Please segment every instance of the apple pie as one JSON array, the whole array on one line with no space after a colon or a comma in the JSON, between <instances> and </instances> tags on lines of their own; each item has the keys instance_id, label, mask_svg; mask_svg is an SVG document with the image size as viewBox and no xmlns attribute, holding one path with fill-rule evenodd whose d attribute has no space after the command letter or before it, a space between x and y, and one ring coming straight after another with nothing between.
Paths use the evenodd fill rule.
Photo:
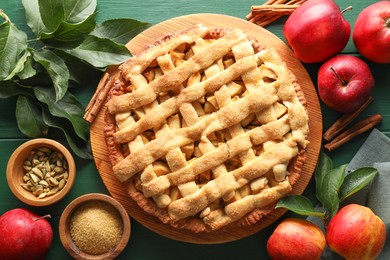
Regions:
<instances>
[{"instance_id":1,"label":"apple pie","mask_svg":"<svg viewBox=\"0 0 390 260\"><path fill-rule=\"evenodd\" d=\"M308 144L309 129L305 98L299 84L276 51L271 48L263 48L260 43L250 38L240 29L211 28L200 25L165 37L119 66L119 76L112 85L107 97L104 133L113 172L119 181L126 185L130 197L146 212L156 217L164 223L177 228L185 228L194 232L208 232L232 225L250 225L258 222L265 215L270 213L279 199L289 194L299 177L306 157L305 150Z\"/></svg>"}]
</instances>

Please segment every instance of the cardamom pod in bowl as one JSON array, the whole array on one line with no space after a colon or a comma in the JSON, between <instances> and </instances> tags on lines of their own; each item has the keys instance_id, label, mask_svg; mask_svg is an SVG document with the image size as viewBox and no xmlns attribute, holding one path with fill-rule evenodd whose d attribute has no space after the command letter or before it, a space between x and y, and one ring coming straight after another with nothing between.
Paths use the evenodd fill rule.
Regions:
<instances>
[{"instance_id":1,"label":"cardamom pod in bowl","mask_svg":"<svg viewBox=\"0 0 390 260\"><path fill-rule=\"evenodd\" d=\"M73 185L76 174L76 167L73 156L65 146L54 140L46 138L37 138L28 141L20 145L12 154L9 159L7 166L7 181L10 188L13 193L18 199L27 204L33 206L45 206L53 204L59 201L69 192Z\"/></svg>"}]
</instances>

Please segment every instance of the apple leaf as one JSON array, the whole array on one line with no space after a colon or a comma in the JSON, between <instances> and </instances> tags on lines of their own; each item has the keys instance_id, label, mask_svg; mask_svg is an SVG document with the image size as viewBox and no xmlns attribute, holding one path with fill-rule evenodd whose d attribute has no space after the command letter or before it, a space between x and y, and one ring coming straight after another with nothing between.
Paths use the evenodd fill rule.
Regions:
<instances>
[{"instance_id":1,"label":"apple leaf","mask_svg":"<svg viewBox=\"0 0 390 260\"><path fill-rule=\"evenodd\" d=\"M357 192L372 181L377 174L377 169L370 167L366 167L360 168L351 173L346 176L346 171L347 163L336 168L333 168L333 163L330 157L323 153L322 153L319 158L315 172L316 190L316 196L324 211L324 212L315 210L310 200L304 196L300 195L291 195L280 199L276 206L276 208L284 207L298 214L308 216L313 215L322 218L325 222L337 213L340 203L349 196Z\"/></svg>"},{"instance_id":2,"label":"apple leaf","mask_svg":"<svg viewBox=\"0 0 390 260\"><path fill-rule=\"evenodd\" d=\"M46 50L33 51L33 57L35 61L39 63L45 68L53 82L54 89L56 94L54 99L57 101L61 100L67 92L68 89L69 71L64 61L58 56L54 52Z\"/></svg>"},{"instance_id":3,"label":"apple leaf","mask_svg":"<svg viewBox=\"0 0 390 260\"><path fill-rule=\"evenodd\" d=\"M39 106L33 101L29 98L25 96L19 96L17 100L16 107L16 117L18 126L22 133L29 137L34 138L46 136L48 132L48 127L43 121L42 116L41 107Z\"/></svg>"},{"instance_id":4,"label":"apple leaf","mask_svg":"<svg viewBox=\"0 0 390 260\"><path fill-rule=\"evenodd\" d=\"M26 20L27 24L31 29L37 38L40 36L42 32L48 31L48 30L44 24L41 17L39 7L38 0L22 0L22 3L24 7L25 11Z\"/></svg>"},{"instance_id":5,"label":"apple leaf","mask_svg":"<svg viewBox=\"0 0 390 260\"><path fill-rule=\"evenodd\" d=\"M95 15L96 6L97 4L96 0L39 0L38 3L40 16L43 23L47 28L46 32L49 33L58 32L54 35L61 36L59 28L65 23L74 25L83 23L91 17ZM36 4L34 6L36 9Z\"/></svg>"},{"instance_id":6,"label":"apple leaf","mask_svg":"<svg viewBox=\"0 0 390 260\"><path fill-rule=\"evenodd\" d=\"M24 67L25 64L28 58L28 56L31 56L31 54L26 50L18 61L15 65L14 69L11 72L4 80L11 80L16 75L22 71L23 71Z\"/></svg>"},{"instance_id":7,"label":"apple leaf","mask_svg":"<svg viewBox=\"0 0 390 260\"><path fill-rule=\"evenodd\" d=\"M341 203L345 198L346 198L352 195L360 190L371 182L376 176L378 172L375 168L369 167L364 167L356 170L348 174L345 178L340 188L339 195L339 199Z\"/></svg>"},{"instance_id":8,"label":"apple leaf","mask_svg":"<svg viewBox=\"0 0 390 260\"><path fill-rule=\"evenodd\" d=\"M46 108L44 106L43 113L43 120L48 126L62 130L69 145L73 152L79 157L85 159L93 159L92 154L90 143L89 139L85 140L81 138L75 133L74 128L70 125L69 121L63 118L53 116L51 112Z\"/></svg>"},{"instance_id":9,"label":"apple leaf","mask_svg":"<svg viewBox=\"0 0 390 260\"><path fill-rule=\"evenodd\" d=\"M93 30L96 25L96 0L29 0L23 0L23 7L24 5L27 23L38 39L44 40L46 44L53 45L61 43L62 46L74 47L82 41L82 36L87 34Z\"/></svg>"},{"instance_id":10,"label":"apple leaf","mask_svg":"<svg viewBox=\"0 0 390 260\"><path fill-rule=\"evenodd\" d=\"M55 53L63 59L67 66L69 70L70 76L70 80L74 82L78 85L85 85L98 84L99 79L102 77L103 72L84 61L77 58L61 50L56 50Z\"/></svg>"},{"instance_id":11,"label":"apple leaf","mask_svg":"<svg viewBox=\"0 0 390 260\"><path fill-rule=\"evenodd\" d=\"M104 68L110 65L119 64L123 62L131 57L129 50L124 46L116 43L108 39L101 38L91 35L89 35L81 45L76 48L64 51L71 55L76 57L87 62L97 68Z\"/></svg>"},{"instance_id":12,"label":"apple leaf","mask_svg":"<svg viewBox=\"0 0 390 260\"><path fill-rule=\"evenodd\" d=\"M344 180L345 176L346 164L345 164L329 171L325 176L323 180L322 184L317 191L319 195L320 201L323 205L329 212L332 217L338 211L339 205L339 197L338 193L341 186Z\"/></svg>"},{"instance_id":13,"label":"apple leaf","mask_svg":"<svg viewBox=\"0 0 390 260\"><path fill-rule=\"evenodd\" d=\"M0 98L7 98L20 95L25 95L30 97L34 97L34 94L31 88L25 87L21 85L16 82L9 80L5 81L0 81Z\"/></svg>"},{"instance_id":14,"label":"apple leaf","mask_svg":"<svg viewBox=\"0 0 390 260\"><path fill-rule=\"evenodd\" d=\"M1 63L0 70L0 80L4 80L13 72L16 65L19 59L19 55L27 48L27 35L23 31L19 31L17 27L12 23L8 20L0 25L0 65Z\"/></svg>"},{"instance_id":15,"label":"apple leaf","mask_svg":"<svg viewBox=\"0 0 390 260\"><path fill-rule=\"evenodd\" d=\"M28 49L20 59L15 69L16 69L16 76L20 79L27 79L32 77L36 75L37 74L37 70L34 67L34 60L31 53L29 49ZM18 69L18 64L21 67L19 68Z\"/></svg>"},{"instance_id":16,"label":"apple leaf","mask_svg":"<svg viewBox=\"0 0 390 260\"><path fill-rule=\"evenodd\" d=\"M39 101L47 105L49 111L53 116L67 119L72 125L77 136L83 140L87 142L89 131L89 126L87 122L83 118L84 109L74 96L68 91L61 100L55 101L55 94L53 88L35 87L34 90L35 95Z\"/></svg>"},{"instance_id":17,"label":"apple leaf","mask_svg":"<svg viewBox=\"0 0 390 260\"><path fill-rule=\"evenodd\" d=\"M152 24L140 22L136 20L130 19L111 19L113 20L108 20L97 26L90 34L100 38L104 38L109 39L116 43L122 44L126 44L134 37L144 30L150 27Z\"/></svg>"},{"instance_id":18,"label":"apple leaf","mask_svg":"<svg viewBox=\"0 0 390 260\"><path fill-rule=\"evenodd\" d=\"M60 23L64 21L64 10L62 2L62 0L38 0L39 10L40 15L43 23L47 29L47 32L52 32L56 30L60 24Z\"/></svg>"},{"instance_id":19,"label":"apple leaf","mask_svg":"<svg viewBox=\"0 0 390 260\"><path fill-rule=\"evenodd\" d=\"M96 12L82 22L76 24L72 24L67 22L61 22L56 30L52 32L48 33L43 32L40 36L40 38L46 45L59 47L64 48L73 48L78 46L91 31L95 28L96 24Z\"/></svg>"},{"instance_id":20,"label":"apple leaf","mask_svg":"<svg viewBox=\"0 0 390 260\"><path fill-rule=\"evenodd\" d=\"M79 23L85 20L89 17L96 11L97 1L95 0L62 0L62 2L64 10L64 15L65 21L69 22L70 23Z\"/></svg>"},{"instance_id":21,"label":"apple leaf","mask_svg":"<svg viewBox=\"0 0 390 260\"><path fill-rule=\"evenodd\" d=\"M285 208L294 212L301 215L310 216L317 216L321 218L325 216L325 212L316 211L312 203L307 197L300 195L291 195L280 199L277 204L275 208Z\"/></svg>"},{"instance_id":22,"label":"apple leaf","mask_svg":"<svg viewBox=\"0 0 390 260\"><path fill-rule=\"evenodd\" d=\"M27 79L32 77L36 75L37 71L34 67L34 61L31 53L33 50L29 48L27 48L19 59L15 66L13 71L8 76L5 80L11 80L16 76L20 79Z\"/></svg>"},{"instance_id":23,"label":"apple leaf","mask_svg":"<svg viewBox=\"0 0 390 260\"><path fill-rule=\"evenodd\" d=\"M320 188L323 184L324 180L325 177L332 168L332 161L329 156L328 157L325 153L321 153L318 161L316 169L314 175L316 186L316 196L319 201L322 201L322 193L320 193Z\"/></svg>"}]
</instances>

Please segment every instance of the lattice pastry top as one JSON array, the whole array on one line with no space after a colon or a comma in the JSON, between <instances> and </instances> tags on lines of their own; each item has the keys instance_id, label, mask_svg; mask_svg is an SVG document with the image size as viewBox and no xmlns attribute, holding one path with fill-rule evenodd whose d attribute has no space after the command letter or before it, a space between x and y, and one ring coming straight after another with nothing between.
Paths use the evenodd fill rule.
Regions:
<instances>
[{"instance_id":1,"label":"lattice pastry top","mask_svg":"<svg viewBox=\"0 0 390 260\"><path fill-rule=\"evenodd\" d=\"M158 217L162 222L178 227L184 227L196 232L215 230L233 223L249 224L259 221L263 215L269 213L277 200L290 192L299 175L305 157L304 150L308 143L309 126L304 97L299 85L275 50L262 48L239 29L221 29L198 26L182 32L166 37L120 66L120 77L113 85L108 98L107 105L105 136L115 177L129 185L129 195L147 212Z\"/></svg>"}]
</instances>

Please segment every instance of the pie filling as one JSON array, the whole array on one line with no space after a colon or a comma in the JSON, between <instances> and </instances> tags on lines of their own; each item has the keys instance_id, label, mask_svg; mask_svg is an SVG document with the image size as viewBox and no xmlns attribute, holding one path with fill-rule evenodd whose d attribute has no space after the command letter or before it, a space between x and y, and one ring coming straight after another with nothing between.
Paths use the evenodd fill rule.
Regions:
<instances>
[{"instance_id":1,"label":"pie filling","mask_svg":"<svg viewBox=\"0 0 390 260\"><path fill-rule=\"evenodd\" d=\"M112 85L107 102L105 135L110 158L115 176L129 187L129 195L147 212L157 217L165 223L197 232L216 230L233 223L252 224L258 221L272 210L277 200L291 192L292 186L298 179L304 162L309 133L308 120L304 96L296 79L273 48L262 48L239 29L222 29L205 27L200 25L163 39L119 67L120 75Z\"/></svg>"}]
</instances>

